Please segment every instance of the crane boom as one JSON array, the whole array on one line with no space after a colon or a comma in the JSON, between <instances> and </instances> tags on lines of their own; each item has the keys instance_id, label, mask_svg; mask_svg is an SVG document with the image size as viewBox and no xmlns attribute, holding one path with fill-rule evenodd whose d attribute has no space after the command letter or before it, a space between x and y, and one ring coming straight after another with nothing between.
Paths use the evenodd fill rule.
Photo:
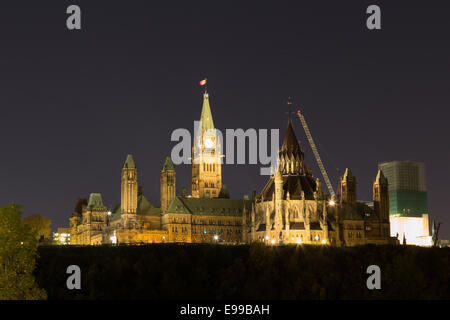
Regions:
<instances>
[{"instance_id":1,"label":"crane boom","mask_svg":"<svg viewBox=\"0 0 450 320\"><path fill-rule=\"evenodd\" d=\"M298 110L297 113L305 132L310 145L315 157L320 170L332 198L336 197L335 196L335 193L325 168L318 152L317 148L313 139L310 131L305 119L300 110Z\"/></svg>"}]
</instances>

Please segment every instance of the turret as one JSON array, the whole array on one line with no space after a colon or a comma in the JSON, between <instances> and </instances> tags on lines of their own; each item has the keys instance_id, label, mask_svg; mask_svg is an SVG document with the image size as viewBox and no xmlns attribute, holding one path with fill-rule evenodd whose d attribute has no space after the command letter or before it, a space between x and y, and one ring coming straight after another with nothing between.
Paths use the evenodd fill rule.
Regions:
<instances>
[{"instance_id":1,"label":"turret","mask_svg":"<svg viewBox=\"0 0 450 320\"><path fill-rule=\"evenodd\" d=\"M389 221L389 202L388 183L387 179L384 175L380 169L378 172L376 178L373 185L373 193L374 209L377 214L382 221Z\"/></svg>"},{"instance_id":2,"label":"turret","mask_svg":"<svg viewBox=\"0 0 450 320\"><path fill-rule=\"evenodd\" d=\"M341 203L347 203L351 205L356 208L357 204L356 195L356 180L354 176L352 174L349 168L346 168L344 175L342 176L340 184L341 184Z\"/></svg>"},{"instance_id":3,"label":"turret","mask_svg":"<svg viewBox=\"0 0 450 320\"><path fill-rule=\"evenodd\" d=\"M274 229L275 229L276 238L278 241L280 234L282 230L282 211L283 189L283 181L282 176L280 170L277 170L277 171L274 176L275 188L275 222L274 220L275 225Z\"/></svg>"},{"instance_id":4,"label":"turret","mask_svg":"<svg viewBox=\"0 0 450 320\"><path fill-rule=\"evenodd\" d=\"M128 221L136 215L137 211L138 186L137 179L137 168L131 154L128 154L125 162L122 169L121 190L121 214L124 222L124 226L128 226Z\"/></svg>"},{"instance_id":5,"label":"turret","mask_svg":"<svg viewBox=\"0 0 450 320\"><path fill-rule=\"evenodd\" d=\"M172 161L170 157L166 157L166 159L161 171L160 176L160 195L161 211L164 213L167 209L170 203L176 194L176 173L175 168Z\"/></svg>"},{"instance_id":6,"label":"turret","mask_svg":"<svg viewBox=\"0 0 450 320\"><path fill-rule=\"evenodd\" d=\"M107 208L103 205L102 197L100 193L91 193L89 199L88 203L83 212L83 223L87 227L87 231L86 237L83 244L91 244L91 237L96 234L101 232L105 229L107 222Z\"/></svg>"},{"instance_id":7,"label":"turret","mask_svg":"<svg viewBox=\"0 0 450 320\"><path fill-rule=\"evenodd\" d=\"M329 236L328 231L329 233L328 224L328 216L326 204L326 200L324 199L323 198L322 206L323 210L322 211L323 233L323 241L324 239L327 244L329 241Z\"/></svg>"}]
</instances>

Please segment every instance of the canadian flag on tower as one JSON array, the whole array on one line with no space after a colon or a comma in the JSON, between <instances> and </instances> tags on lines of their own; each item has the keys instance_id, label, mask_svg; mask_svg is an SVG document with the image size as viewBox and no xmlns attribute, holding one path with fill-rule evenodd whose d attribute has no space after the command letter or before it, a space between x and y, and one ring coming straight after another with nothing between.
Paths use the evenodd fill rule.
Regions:
<instances>
[{"instance_id":1,"label":"canadian flag on tower","mask_svg":"<svg viewBox=\"0 0 450 320\"><path fill-rule=\"evenodd\" d=\"M206 85L207 81L207 78L204 79L199 82L199 84L202 86Z\"/></svg>"}]
</instances>

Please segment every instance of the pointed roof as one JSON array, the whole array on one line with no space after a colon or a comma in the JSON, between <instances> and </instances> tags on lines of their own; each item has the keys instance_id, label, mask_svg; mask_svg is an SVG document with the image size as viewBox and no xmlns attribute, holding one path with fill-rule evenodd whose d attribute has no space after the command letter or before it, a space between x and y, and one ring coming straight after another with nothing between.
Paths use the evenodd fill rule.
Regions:
<instances>
[{"instance_id":1,"label":"pointed roof","mask_svg":"<svg viewBox=\"0 0 450 320\"><path fill-rule=\"evenodd\" d=\"M281 151L286 152L287 150L290 154L295 155L300 152L301 152L300 147L293 128L291 120L289 119L288 123L288 127L281 147Z\"/></svg>"},{"instance_id":2,"label":"pointed roof","mask_svg":"<svg viewBox=\"0 0 450 320\"><path fill-rule=\"evenodd\" d=\"M172 161L170 157L166 157L165 162L163 166L162 171L175 171L175 169Z\"/></svg>"},{"instance_id":3,"label":"pointed roof","mask_svg":"<svg viewBox=\"0 0 450 320\"><path fill-rule=\"evenodd\" d=\"M283 174L292 174L296 175L302 173L308 173L304 165L304 155L300 147L293 128L292 123L290 118L289 120L287 129L284 138L283 142L279 151L279 155L278 160L283 164L281 169ZM292 172L292 167L294 169Z\"/></svg>"},{"instance_id":4,"label":"pointed roof","mask_svg":"<svg viewBox=\"0 0 450 320\"><path fill-rule=\"evenodd\" d=\"M139 215L146 216L161 216L161 209L157 207L154 207L143 194L142 194L138 196L137 210L137 214Z\"/></svg>"},{"instance_id":5,"label":"pointed roof","mask_svg":"<svg viewBox=\"0 0 450 320\"><path fill-rule=\"evenodd\" d=\"M386 178L380 169L379 168L375 181L375 183L379 183L383 184L387 183L387 179Z\"/></svg>"},{"instance_id":6,"label":"pointed roof","mask_svg":"<svg viewBox=\"0 0 450 320\"><path fill-rule=\"evenodd\" d=\"M135 169L136 167L134 160L131 154L128 154L125 162L123 166L123 168L128 168Z\"/></svg>"},{"instance_id":7,"label":"pointed roof","mask_svg":"<svg viewBox=\"0 0 450 320\"><path fill-rule=\"evenodd\" d=\"M105 208L102 201L102 197L100 193L91 193L89 198L88 207L96 209L103 209Z\"/></svg>"},{"instance_id":8,"label":"pointed roof","mask_svg":"<svg viewBox=\"0 0 450 320\"><path fill-rule=\"evenodd\" d=\"M175 196L170 203L166 212L175 213L192 214L192 213L179 196Z\"/></svg>"},{"instance_id":9,"label":"pointed roof","mask_svg":"<svg viewBox=\"0 0 450 320\"><path fill-rule=\"evenodd\" d=\"M224 198L229 199L230 197L230 195L227 188L225 184L222 184L222 186L218 196L218 198Z\"/></svg>"},{"instance_id":10,"label":"pointed roof","mask_svg":"<svg viewBox=\"0 0 450 320\"><path fill-rule=\"evenodd\" d=\"M209 101L209 95L205 91L204 96L203 103L200 121L202 122L202 127L205 131L210 129L214 129L214 125L210 106Z\"/></svg>"},{"instance_id":11,"label":"pointed roof","mask_svg":"<svg viewBox=\"0 0 450 320\"><path fill-rule=\"evenodd\" d=\"M345 171L342 179L345 180L354 180L354 176L352 174L351 170L348 168L347 167Z\"/></svg>"}]
</instances>

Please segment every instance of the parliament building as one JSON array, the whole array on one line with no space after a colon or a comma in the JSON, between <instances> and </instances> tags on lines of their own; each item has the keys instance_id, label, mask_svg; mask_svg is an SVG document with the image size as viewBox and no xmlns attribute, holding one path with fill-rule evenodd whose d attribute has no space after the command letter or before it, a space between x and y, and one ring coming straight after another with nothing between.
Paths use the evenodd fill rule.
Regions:
<instances>
[{"instance_id":1,"label":"parliament building","mask_svg":"<svg viewBox=\"0 0 450 320\"><path fill-rule=\"evenodd\" d=\"M70 216L70 244L77 245L169 243L210 243L237 244L260 242L270 245L289 244L308 244L346 246L396 243L390 236L388 183L382 172L378 172L373 184L373 208L356 201L356 179L348 168L341 177L336 200L322 191L321 180L313 177L311 170L305 166L304 153L301 149L290 120L278 156L278 168L258 194L253 190L251 198L231 199L227 188L222 182L222 156L216 147L219 143L213 122L208 93L204 92L201 123L195 143L200 147L192 154L192 183L191 196L184 187L181 195L176 195L176 170L169 156L165 159L160 174L160 207L156 207L147 200L138 184L138 169L132 155L127 155L121 171L121 203L114 208L104 206L100 193L91 193L88 199L78 199L74 211Z\"/></svg>"}]
</instances>

